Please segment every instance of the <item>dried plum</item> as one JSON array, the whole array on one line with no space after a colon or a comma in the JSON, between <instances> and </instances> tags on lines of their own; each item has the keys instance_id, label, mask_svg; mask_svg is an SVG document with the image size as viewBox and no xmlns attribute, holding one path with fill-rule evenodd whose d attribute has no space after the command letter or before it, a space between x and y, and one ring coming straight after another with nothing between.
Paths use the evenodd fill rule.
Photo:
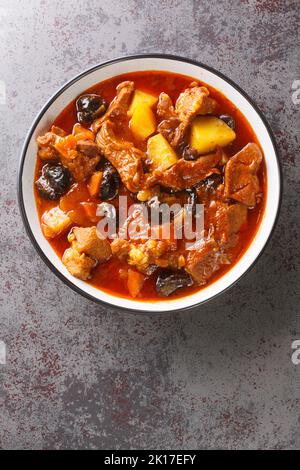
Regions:
<instances>
[{"instance_id":1,"label":"dried plum","mask_svg":"<svg viewBox=\"0 0 300 470\"><path fill-rule=\"evenodd\" d=\"M227 124L230 128L234 130L236 126L236 124L234 118L231 116L225 114L218 117Z\"/></svg>"},{"instance_id":2,"label":"dried plum","mask_svg":"<svg viewBox=\"0 0 300 470\"><path fill-rule=\"evenodd\" d=\"M199 156L198 152L197 150L193 148L188 145L184 148L182 155L185 160L190 161L196 161Z\"/></svg>"},{"instance_id":3,"label":"dried plum","mask_svg":"<svg viewBox=\"0 0 300 470\"><path fill-rule=\"evenodd\" d=\"M105 201L114 199L118 193L119 188L120 184L120 179L119 175L117 171L110 163L106 163L103 170L103 174L102 179L99 190L99 195L100 199Z\"/></svg>"},{"instance_id":4,"label":"dried plum","mask_svg":"<svg viewBox=\"0 0 300 470\"><path fill-rule=\"evenodd\" d=\"M178 270L164 269L159 274L157 278L156 285L156 291L159 296L169 296L177 290L184 287L188 287L193 285L193 280L186 272L182 270Z\"/></svg>"},{"instance_id":5,"label":"dried plum","mask_svg":"<svg viewBox=\"0 0 300 470\"><path fill-rule=\"evenodd\" d=\"M79 97L76 102L77 117L79 124L90 125L93 121L93 120L100 116L105 112L107 108L107 104L105 100L99 95L93 94L86 94Z\"/></svg>"},{"instance_id":6,"label":"dried plum","mask_svg":"<svg viewBox=\"0 0 300 470\"><path fill-rule=\"evenodd\" d=\"M68 169L60 164L51 164L47 163L42 167L41 174L39 178L35 183L40 195L44 198L54 200L59 199L69 188L71 181L71 175Z\"/></svg>"}]
</instances>

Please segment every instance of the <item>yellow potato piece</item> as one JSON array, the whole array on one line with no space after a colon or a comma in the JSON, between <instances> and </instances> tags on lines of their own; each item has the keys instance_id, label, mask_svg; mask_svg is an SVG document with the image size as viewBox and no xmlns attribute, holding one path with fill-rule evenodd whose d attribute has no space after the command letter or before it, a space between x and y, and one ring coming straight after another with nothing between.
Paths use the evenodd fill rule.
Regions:
<instances>
[{"instance_id":1,"label":"yellow potato piece","mask_svg":"<svg viewBox=\"0 0 300 470\"><path fill-rule=\"evenodd\" d=\"M130 122L130 128L136 139L143 140L145 139L155 132L156 128L156 122L155 117L153 112L149 106L144 104L139 104L135 109Z\"/></svg>"},{"instance_id":2,"label":"yellow potato piece","mask_svg":"<svg viewBox=\"0 0 300 470\"><path fill-rule=\"evenodd\" d=\"M148 105L150 108L155 105L157 101L157 97L148 93L144 92L140 90L135 90L134 95L129 109L128 114L130 117L134 114L133 113L137 106L144 104Z\"/></svg>"},{"instance_id":3,"label":"yellow potato piece","mask_svg":"<svg viewBox=\"0 0 300 470\"><path fill-rule=\"evenodd\" d=\"M161 134L157 134L150 138L147 143L147 155L151 162L151 170L158 170L163 171L169 168L177 162L178 158L176 153L165 138Z\"/></svg>"},{"instance_id":4,"label":"yellow potato piece","mask_svg":"<svg viewBox=\"0 0 300 470\"><path fill-rule=\"evenodd\" d=\"M57 236L68 229L72 222L69 216L64 212L57 206L49 210L44 212L41 220L42 224L42 228L44 235L48 238L53 238Z\"/></svg>"},{"instance_id":5,"label":"yellow potato piece","mask_svg":"<svg viewBox=\"0 0 300 470\"><path fill-rule=\"evenodd\" d=\"M217 117L207 116L200 116L195 118L191 125L190 142L191 147L199 151L199 153L207 153L215 150L216 146L225 147L235 139L236 135L234 131L223 121Z\"/></svg>"}]
</instances>

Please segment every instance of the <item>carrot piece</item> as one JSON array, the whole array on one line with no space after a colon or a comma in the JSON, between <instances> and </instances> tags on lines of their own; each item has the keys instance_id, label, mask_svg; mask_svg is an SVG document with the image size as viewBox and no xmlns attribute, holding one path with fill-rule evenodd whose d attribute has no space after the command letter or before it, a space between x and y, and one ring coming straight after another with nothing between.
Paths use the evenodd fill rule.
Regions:
<instances>
[{"instance_id":1,"label":"carrot piece","mask_svg":"<svg viewBox=\"0 0 300 470\"><path fill-rule=\"evenodd\" d=\"M96 222L101 218L96 215L97 207L97 203L95 202L82 202L81 205L83 208L88 219L89 219L93 222Z\"/></svg>"},{"instance_id":2,"label":"carrot piece","mask_svg":"<svg viewBox=\"0 0 300 470\"><path fill-rule=\"evenodd\" d=\"M128 270L127 287L129 292L132 297L134 298L138 295L142 288L146 277L142 274L136 271L130 269Z\"/></svg>"},{"instance_id":3,"label":"carrot piece","mask_svg":"<svg viewBox=\"0 0 300 470\"><path fill-rule=\"evenodd\" d=\"M72 222L77 224L80 226L86 226L90 224L90 220L87 217L84 208L80 205L74 209L69 211L68 213L68 217L72 220Z\"/></svg>"},{"instance_id":4,"label":"carrot piece","mask_svg":"<svg viewBox=\"0 0 300 470\"><path fill-rule=\"evenodd\" d=\"M64 137L57 136L55 140L54 148L64 157L68 157L70 152L71 151L76 149L77 142L74 136L70 134Z\"/></svg>"},{"instance_id":5,"label":"carrot piece","mask_svg":"<svg viewBox=\"0 0 300 470\"><path fill-rule=\"evenodd\" d=\"M90 196L86 184L82 182L74 184L66 194L60 198L59 206L65 213L78 207L81 202L89 201Z\"/></svg>"},{"instance_id":6,"label":"carrot piece","mask_svg":"<svg viewBox=\"0 0 300 470\"><path fill-rule=\"evenodd\" d=\"M101 184L102 176L103 173L101 171L97 171L93 173L89 180L88 185L87 183L88 190L91 196L94 197L98 196L99 192L100 184Z\"/></svg>"},{"instance_id":7,"label":"carrot piece","mask_svg":"<svg viewBox=\"0 0 300 470\"><path fill-rule=\"evenodd\" d=\"M73 131L72 131L74 138L75 136L76 141L83 140L93 140L94 142L95 136L91 130L85 128L78 123L76 123L73 128Z\"/></svg>"}]
</instances>

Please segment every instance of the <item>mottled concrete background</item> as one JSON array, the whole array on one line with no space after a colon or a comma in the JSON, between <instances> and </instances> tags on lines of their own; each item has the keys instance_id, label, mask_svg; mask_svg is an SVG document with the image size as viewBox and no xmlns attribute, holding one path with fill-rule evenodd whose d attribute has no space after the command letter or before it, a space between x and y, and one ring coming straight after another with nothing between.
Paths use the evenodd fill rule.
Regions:
<instances>
[{"instance_id":1,"label":"mottled concrete background","mask_svg":"<svg viewBox=\"0 0 300 470\"><path fill-rule=\"evenodd\" d=\"M300 448L300 368L291 363L291 341L300 339L299 252L299 205L300 189L299 136L300 106L292 103L292 82L300 78L299 61L299 0L269 0L143 1L0 0L0 78L7 86L7 105L0 104L1 180L1 212L0 339L7 344L7 365L0 365L0 449L59 448L149 448L167 449L218 448ZM246 90L265 113L275 132L281 153L285 183L283 206L278 227L266 251L252 271L233 289L210 303L184 314L157 316L127 315L92 303L77 295L56 278L39 258L26 236L20 217L16 199L16 177L21 145L32 120L44 102L67 80L93 64L118 56L139 52L166 52L198 59L221 70Z\"/></svg>"}]
</instances>

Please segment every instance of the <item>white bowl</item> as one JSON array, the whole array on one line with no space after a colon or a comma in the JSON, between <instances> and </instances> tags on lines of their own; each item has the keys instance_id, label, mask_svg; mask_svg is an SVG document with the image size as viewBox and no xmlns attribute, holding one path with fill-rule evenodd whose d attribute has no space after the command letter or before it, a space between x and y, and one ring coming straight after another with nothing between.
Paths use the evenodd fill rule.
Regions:
<instances>
[{"instance_id":1,"label":"white bowl","mask_svg":"<svg viewBox=\"0 0 300 470\"><path fill-rule=\"evenodd\" d=\"M150 54L134 56L116 59L96 66L82 73L64 85L44 106L31 126L23 147L19 172L19 181L18 188L20 209L26 229L30 238L41 257L57 276L77 292L92 300L137 312L160 312L175 311L192 307L209 300L223 292L239 280L255 262L267 243L275 224L279 210L281 197L281 174L279 160L273 135L267 123L262 114L242 90L234 83L222 74L205 65L187 59L174 56ZM111 295L83 281L71 276L41 231L33 190L37 148L36 137L47 130L59 113L77 96L93 85L111 77L125 73L146 70L162 70L187 75L204 82L219 90L246 116L254 131L264 152L267 172L267 189L265 210L258 230L248 249L234 266L220 278L197 292L185 297L160 301L137 301Z\"/></svg>"}]
</instances>

